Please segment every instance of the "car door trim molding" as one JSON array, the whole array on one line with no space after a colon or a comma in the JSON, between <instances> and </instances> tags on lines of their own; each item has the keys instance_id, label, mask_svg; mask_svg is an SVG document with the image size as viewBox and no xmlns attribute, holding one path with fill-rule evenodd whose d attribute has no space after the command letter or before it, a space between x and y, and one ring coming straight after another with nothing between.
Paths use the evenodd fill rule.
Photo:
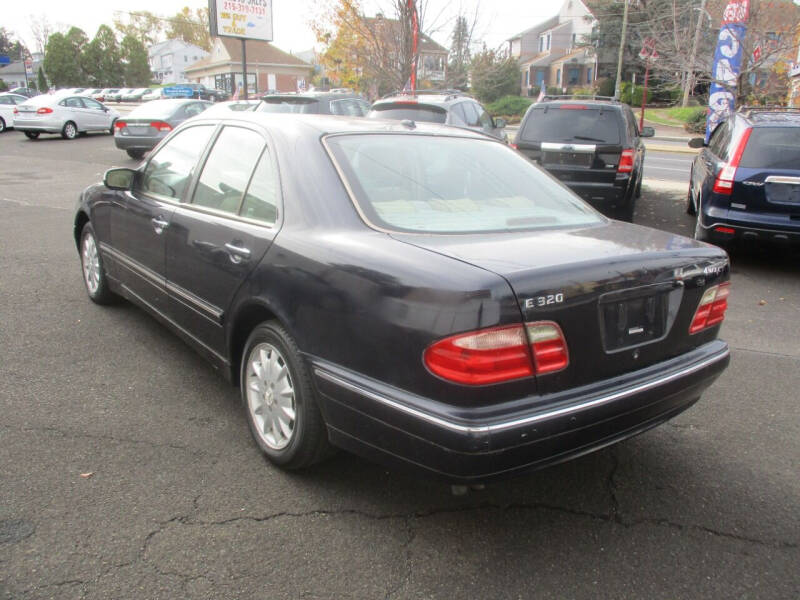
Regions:
<instances>
[{"instance_id":1,"label":"car door trim molding","mask_svg":"<svg viewBox=\"0 0 800 600\"><path fill-rule=\"evenodd\" d=\"M471 425L466 425L425 412L351 382L318 366L314 368L314 373L319 377L329 382L373 400L389 407L437 426L463 434L489 434L556 418L592 408L644 392L690 375L728 358L731 352L726 344L723 350L712 356L666 375L649 380L608 394L604 394L578 403L537 413L529 416L499 422Z\"/></svg>"},{"instance_id":2,"label":"car door trim molding","mask_svg":"<svg viewBox=\"0 0 800 600\"><path fill-rule=\"evenodd\" d=\"M217 325L221 325L224 312L223 310L209 303L182 287L175 284L166 279L165 285L168 292L177 300L200 315Z\"/></svg>"},{"instance_id":3,"label":"car door trim molding","mask_svg":"<svg viewBox=\"0 0 800 600\"><path fill-rule=\"evenodd\" d=\"M124 267L148 283L163 291L165 288L165 280L153 270L130 258L106 243L100 241L99 245L102 252L118 264Z\"/></svg>"}]
</instances>

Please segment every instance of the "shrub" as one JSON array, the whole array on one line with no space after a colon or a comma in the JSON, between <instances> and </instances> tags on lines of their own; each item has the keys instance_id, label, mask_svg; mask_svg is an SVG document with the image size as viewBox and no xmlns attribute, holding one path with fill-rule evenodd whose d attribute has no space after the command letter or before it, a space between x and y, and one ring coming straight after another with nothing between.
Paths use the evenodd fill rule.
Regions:
<instances>
[{"instance_id":1,"label":"shrub","mask_svg":"<svg viewBox=\"0 0 800 600\"><path fill-rule=\"evenodd\" d=\"M505 117L516 116L522 116L533 101L528 98L519 96L507 95L491 103L486 106L487 111L494 116L501 116Z\"/></svg>"},{"instance_id":2,"label":"shrub","mask_svg":"<svg viewBox=\"0 0 800 600\"><path fill-rule=\"evenodd\" d=\"M706 128L707 112L705 108L700 107L695 109L695 112L689 115L684 126L687 132L692 133L704 133Z\"/></svg>"}]
</instances>

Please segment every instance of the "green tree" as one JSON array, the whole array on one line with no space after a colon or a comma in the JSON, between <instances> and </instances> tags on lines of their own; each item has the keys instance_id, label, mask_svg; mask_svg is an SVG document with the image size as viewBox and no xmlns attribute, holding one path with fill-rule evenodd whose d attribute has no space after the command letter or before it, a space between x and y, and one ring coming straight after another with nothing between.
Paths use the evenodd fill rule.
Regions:
<instances>
[{"instance_id":1,"label":"green tree","mask_svg":"<svg viewBox=\"0 0 800 600\"><path fill-rule=\"evenodd\" d=\"M57 33L50 35L47 43L43 65L52 85L56 87L71 87L85 84L85 75L82 68L84 48L88 39L83 31L73 26L67 34Z\"/></svg>"},{"instance_id":2,"label":"green tree","mask_svg":"<svg viewBox=\"0 0 800 600\"><path fill-rule=\"evenodd\" d=\"M103 87L118 86L122 84L124 78L122 58L120 49L113 31L106 25L101 25L92 41L87 45L83 54L84 69L90 84L96 87Z\"/></svg>"},{"instance_id":3,"label":"green tree","mask_svg":"<svg viewBox=\"0 0 800 600\"><path fill-rule=\"evenodd\" d=\"M13 60L20 60L21 52L25 52L22 45L19 41L12 41L13 32L8 31L5 27L0 27L0 55L4 55L8 56Z\"/></svg>"},{"instance_id":4,"label":"green tree","mask_svg":"<svg viewBox=\"0 0 800 600\"><path fill-rule=\"evenodd\" d=\"M466 17L462 15L457 16L455 25L451 37L451 43L447 73L446 84L448 88L466 89L469 84L469 68L471 60L471 52L470 47L472 39L473 30L469 25Z\"/></svg>"},{"instance_id":5,"label":"green tree","mask_svg":"<svg viewBox=\"0 0 800 600\"><path fill-rule=\"evenodd\" d=\"M8 87L4 80L0 78L0 91L5 91L9 88Z\"/></svg>"},{"instance_id":6,"label":"green tree","mask_svg":"<svg viewBox=\"0 0 800 600\"><path fill-rule=\"evenodd\" d=\"M211 40L209 28L209 15L207 7L195 9L194 14L189 7L185 7L170 19L167 31L167 35L168 39L181 39L186 42L200 47L207 51L211 51Z\"/></svg>"},{"instance_id":7,"label":"green tree","mask_svg":"<svg viewBox=\"0 0 800 600\"><path fill-rule=\"evenodd\" d=\"M471 67L472 91L483 103L489 103L507 95L518 95L520 74L517 61L513 58L506 56L501 52L488 49L484 46L482 50L473 58Z\"/></svg>"},{"instance_id":8,"label":"green tree","mask_svg":"<svg viewBox=\"0 0 800 600\"><path fill-rule=\"evenodd\" d=\"M126 35L121 42L121 52L124 63L123 71L125 85L132 87L147 87L151 83L152 77L149 64L147 51L141 41L131 35Z\"/></svg>"},{"instance_id":9,"label":"green tree","mask_svg":"<svg viewBox=\"0 0 800 600\"><path fill-rule=\"evenodd\" d=\"M39 91L44 93L48 90L48 86L45 74L45 70L40 66L37 73L37 87Z\"/></svg>"},{"instance_id":10,"label":"green tree","mask_svg":"<svg viewBox=\"0 0 800 600\"><path fill-rule=\"evenodd\" d=\"M143 45L148 46L152 45L158 41L164 28L164 20L159 16L151 12L142 10L134 12L127 13L127 22L117 17L113 22L114 28L123 38L130 36L141 41Z\"/></svg>"}]
</instances>

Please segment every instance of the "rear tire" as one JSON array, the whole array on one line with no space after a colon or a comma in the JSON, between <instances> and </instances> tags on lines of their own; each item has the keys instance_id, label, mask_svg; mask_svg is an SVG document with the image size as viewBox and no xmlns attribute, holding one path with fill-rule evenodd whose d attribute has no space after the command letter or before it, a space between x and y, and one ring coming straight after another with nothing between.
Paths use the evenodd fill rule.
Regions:
<instances>
[{"instance_id":1,"label":"rear tire","mask_svg":"<svg viewBox=\"0 0 800 600\"><path fill-rule=\"evenodd\" d=\"M28 139L35 140L39 138L40 133L38 132L25 131L24 134Z\"/></svg>"},{"instance_id":2,"label":"rear tire","mask_svg":"<svg viewBox=\"0 0 800 600\"><path fill-rule=\"evenodd\" d=\"M105 273L104 266L98 243L91 223L87 222L84 226L81 235L79 249L84 282L89 298L94 302L101 305L113 304L119 297L109 289L107 277Z\"/></svg>"},{"instance_id":3,"label":"rear tire","mask_svg":"<svg viewBox=\"0 0 800 600\"><path fill-rule=\"evenodd\" d=\"M144 157L144 150L131 149L127 149L126 152L130 158L136 159L138 160Z\"/></svg>"},{"instance_id":4,"label":"rear tire","mask_svg":"<svg viewBox=\"0 0 800 600\"><path fill-rule=\"evenodd\" d=\"M692 216L694 216L698 213L695 207L693 195L691 186L687 194L687 198L686 213Z\"/></svg>"},{"instance_id":5,"label":"rear tire","mask_svg":"<svg viewBox=\"0 0 800 600\"><path fill-rule=\"evenodd\" d=\"M0 133L1 133L5 132L6 128L6 124L3 118L1 116L0 118Z\"/></svg>"},{"instance_id":6,"label":"rear tire","mask_svg":"<svg viewBox=\"0 0 800 600\"><path fill-rule=\"evenodd\" d=\"M74 122L68 120L64 125L61 132L62 138L69 140L73 140L77 138L79 133L78 129Z\"/></svg>"},{"instance_id":7,"label":"rear tire","mask_svg":"<svg viewBox=\"0 0 800 600\"><path fill-rule=\"evenodd\" d=\"M312 465L328 457L333 452L328 440L326 425L319 410L309 372L291 335L277 321L266 321L257 326L250 335L245 345L240 370L240 385L241 397L250 429L256 444L271 462L287 470L301 469Z\"/></svg>"}]
</instances>

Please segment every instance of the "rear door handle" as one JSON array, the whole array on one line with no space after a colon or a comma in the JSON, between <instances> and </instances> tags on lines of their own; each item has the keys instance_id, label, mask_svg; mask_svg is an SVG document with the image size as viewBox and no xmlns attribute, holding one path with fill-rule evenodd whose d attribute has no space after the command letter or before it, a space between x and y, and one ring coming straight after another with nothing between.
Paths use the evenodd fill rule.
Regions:
<instances>
[{"instance_id":1,"label":"rear door handle","mask_svg":"<svg viewBox=\"0 0 800 600\"><path fill-rule=\"evenodd\" d=\"M161 234L165 228L169 227L169 222L165 220L160 216L150 219L154 227L156 234Z\"/></svg>"},{"instance_id":2,"label":"rear door handle","mask_svg":"<svg viewBox=\"0 0 800 600\"><path fill-rule=\"evenodd\" d=\"M234 264L238 264L249 259L251 254L250 250L246 248L236 245L232 243L226 243L225 246L226 249L230 255L230 259Z\"/></svg>"}]
</instances>

